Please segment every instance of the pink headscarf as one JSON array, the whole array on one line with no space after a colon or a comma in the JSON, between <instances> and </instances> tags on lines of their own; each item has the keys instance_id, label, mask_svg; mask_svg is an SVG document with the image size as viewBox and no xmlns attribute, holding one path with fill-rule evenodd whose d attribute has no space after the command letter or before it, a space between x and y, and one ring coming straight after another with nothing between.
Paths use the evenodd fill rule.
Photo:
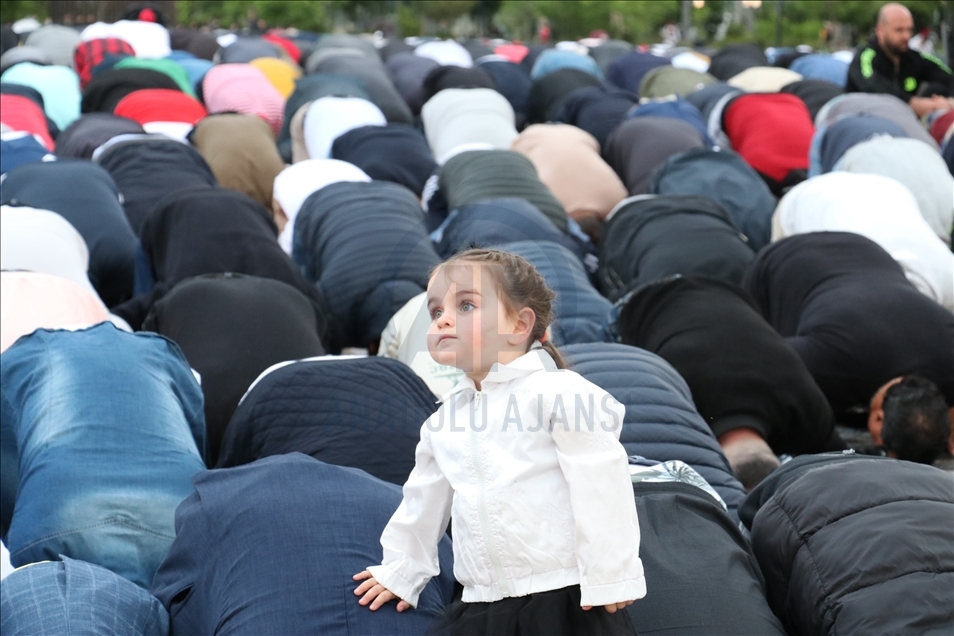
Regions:
<instances>
[{"instance_id":1,"label":"pink headscarf","mask_svg":"<svg viewBox=\"0 0 954 636\"><path fill-rule=\"evenodd\" d=\"M209 113L234 112L258 116L268 123L277 137L282 127L285 100L261 70L250 64L229 63L212 67L205 76L202 83L204 100Z\"/></svg>"}]
</instances>

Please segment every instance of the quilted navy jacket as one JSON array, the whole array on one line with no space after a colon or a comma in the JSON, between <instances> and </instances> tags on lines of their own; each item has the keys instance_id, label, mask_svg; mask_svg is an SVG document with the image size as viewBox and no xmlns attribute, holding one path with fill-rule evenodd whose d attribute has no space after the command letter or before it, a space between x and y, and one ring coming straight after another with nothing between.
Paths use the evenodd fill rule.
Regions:
<instances>
[{"instance_id":1,"label":"quilted navy jacket","mask_svg":"<svg viewBox=\"0 0 954 636\"><path fill-rule=\"evenodd\" d=\"M746 493L733 474L721 449L710 429L696 410L688 387L682 377L663 359L643 349L615 343L593 343L584 345L570 345L562 349L573 370L610 393L627 408L621 440L629 455L637 455L656 461L680 460L691 466L712 485L725 502L732 520L738 521L737 509Z\"/></svg>"},{"instance_id":2,"label":"quilted navy jacket","mask_svg":"<svg viewBox=\"0 0 954 636\"><path fill-rule=\"evenodd\" d=\"M437 410L437 400L420 377L400 361L379 357L352 359L316 359L300 361L275 369L257 381L236 410L226 431L216 467L225 468L247 464L268 456L299 452L328 463L361 469L382 480L402 486L415 464L415 450L423 423Z\"/></svg>"},{"instance_id":3,"label":"quilted navy jacket","mask_svg":"<svg viewBox=\"0 0 954 636\"><path fill-rule=\"evenodd\" d=\"M430 270L440 261L424 229L422 211L415 197L407 188L388 182L336 183L314 193L304 203L295 221L293 257L325 300L332 324L329 342L331 352L336 353L343 347L366 347L377 340L390 318L412 298L425 290Z\"/></svg>"}]
</instances>

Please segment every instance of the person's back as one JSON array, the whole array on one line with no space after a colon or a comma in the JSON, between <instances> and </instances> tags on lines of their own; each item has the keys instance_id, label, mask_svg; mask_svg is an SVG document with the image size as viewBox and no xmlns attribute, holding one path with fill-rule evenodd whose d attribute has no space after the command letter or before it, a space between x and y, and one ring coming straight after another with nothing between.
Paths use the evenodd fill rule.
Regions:
<instances>
[{"instance_id":1,"label":"person's back","mask_svg":"<svg viewBox=\"0 0 954 636\"><path fill-rule=\"evenodd\" d=\"M870 399L882 384L903 374L915 372L934 380L949 403L954 405L954 318L948 311L924 296L905 278L902 268L877 244L862 236L845 232L817 232L787 238L764 249L750 266L742 285L756 301L764 317L798 352L840 419L850 411L866 408Z\"/></svg>"},{"instance_id":2,"label":"person's back","mask_svg":"<svg viewBox=\"0 0 954 636\"><path fill-rule=\"evenodd\" d=\"M920 213L918 203L911 191L896 179L876 174L860 174L838 171L813 178L793 188L781 199L773 217L773 241L798 234L817 232L853 232L871 239L887 251L900 264L909 280L924 294L950 311L954 311L954 257Z\"/></svg>"},{"instance_id":3,"label":"person's back","mask_svg":"<svg viewBox=\"0 0 954 636\"><path fill-rule=\"evenodd\" d=\"M696 409L689 388L673 367L657 355L636 347L615 343L587 343L562 348L576 371L585 378L610 392L627 409L620 440L630 457L634 455L657 461L679 460L692 467L710 484L723 500L732 519L737 520L737 508L746 493L734 475L715 437Z\"/></svg>"},{"instance_id":4,"label":"person's back","mask_svg":"<svg viewBox=\"0 0 954 636\"><path fill-rule=\"evenodd\" d=\"M652 351L670 363L686 380L698 409L722 444L740 481L749 488L758 478L743 475L743 468L749 464L729 451L733 434L746 430L756 431L775 453L801 454L844 447L834 428L832 412L821 391L796 353L763 319L749 297L735 285L706 277L673 277L644 286L626 302L619 314L618 325L622 342Z\"/></svg>"},{"instance_id":5,"label":"person's back","mask_svg":"<svg viewBox=\"0 0 954 636\"><path fill-rule=\"evenodd\" d=\"M0 423L0 452L2 456L0 520L13 565L53 559L61 554L101 565L146 588L174 538L173 515L177 505L192 491L191 477L205 467L200 456L206 443L201 391L180 351L172 342L155 335L124 333L108 323L74 332L39 330L2 353L2 419Z\"/></svg>"},{"instance_id":6,"label":"person's back","mask_svg":"<svg viewBox=\"0 0 954 636\"><path fill-rule=\"evenodd\" d=\"M751 531L752 549L766 578L768 602L790 633L809 634L909 633L948 634L954 619L954 535L950 521L954 510L954 486L950 474L936 468L890 459L838 454L799 457L785 465L748 496L739 512L743 522Z\"/></svg>"},{"instance_id":7,"label":"person's back","mask_svg":"<svg viewBox=\"0 0 954 636\"><path fill-rule=\"evenodd\" d=\"M266 458L242 467L202 472L195 479L195 491L176 511L177 536L150 589L170 612L173 633L262 634L318 633L404 635L421 634L453 595L451 541L441 537L437 551L442 573L424 588L417 610L400 615L390 606L373 613L348 600L351 574L381 557L380 532L402 499L400 489L356 469L330 465L297 453Z\"/></svg>"}]
</instances>

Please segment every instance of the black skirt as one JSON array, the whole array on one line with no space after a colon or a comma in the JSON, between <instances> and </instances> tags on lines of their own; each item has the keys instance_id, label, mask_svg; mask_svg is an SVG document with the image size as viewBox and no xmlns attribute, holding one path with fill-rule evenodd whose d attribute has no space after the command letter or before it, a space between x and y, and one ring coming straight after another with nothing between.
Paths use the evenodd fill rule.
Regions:
<instances>
[{"instance_id":1,"label":"black skirt","mask_svg":"<svg viewBox=\"0 0 954 636\"><path fill-rule=\"evenodd\" d=\"M446 607L443 614L433 622L427 632L427 636L536 636L632 636L636 634L626 608L611 614L602 607L594 607L586 612L580 608L581 593L579 585L564 588L491 602L466 603L458 600Z\"/></svg>"}]
</instances>

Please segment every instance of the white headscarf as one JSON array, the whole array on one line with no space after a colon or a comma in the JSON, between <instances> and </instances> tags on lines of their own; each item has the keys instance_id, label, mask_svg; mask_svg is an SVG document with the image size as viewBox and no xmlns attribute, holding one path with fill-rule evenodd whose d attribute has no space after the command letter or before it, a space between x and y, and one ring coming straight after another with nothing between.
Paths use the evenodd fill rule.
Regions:
<instances>
[{"instance_id":1,"label":"white headscarf","mask_svg":"<svg viewBox=\"0 0 954 636\"><path fill-rule=\"evenodd\" d=\"M833 231L852 232L866 237L877 243L897 261L910 281L923 293L954 312L954 255L938 237L921 215L914 195L901 183L891 178L879 175L832 172L811 179L796 186L781 199L773 218L773 242L789 236L812 232Z\"/></svg>"},{"instance_id":2,"label":"white headscarf","mask_svg":"<svg viewBox=\"0 0 954 636\"><path fill-rule=\"evenodd\" d=\"M461 146L475 143L486 144L491 148L508 150L518 135L515 125L515 115L512 107L505 97L493 89L483 88L453 88L440 91L424 104L421 113L427 140L438 163L442 165L452 156L456 155L455 149Z\"/></svg>"},{"instance_id":3,"label":"white headscarf","mask_svg":"<svg viewBox=\"0 0 954 636\"><path fill-rule=\"evenodd\" d=\"M365 126L385 126L387 121L381 110L370 101L355 97L340 97L328 96L314 101L309 107L304 118L304 133L305 143L310 159L330 159L333 142L340 136L353 129Z\"/></svg>"},{"instance_id":4,"label":"white headscarf","mask_svg":"<svg viewBox=\"0 0 954 636\"><path fill-rule=\"evenodd\" d=\"M88 248L82 236L65 218L51 211L26 207L1 206L0 211L0 270L24 270L48 274L69 280L96 294L88 277L89 255Z\"/></svg>"},{"instance_id":5,"label":"white headscarf","mask_svg":"<svg viewBox=\"0 0 954 636\"><path fill-rule=\"evenodd\" d=\"M883 135L855 145L844 154L834 169L852 173L877 174L893 178L908 187L916 198L921 214L942 241L949 246L951 229L954 218L954 179L940 154L928 144L918 139L898 138Z\"/></svg>"},{"instance_id":6,"label":"white headscarf","mask_svg":"<svg viewBox=\"0 0 954 636\"><path fill-rule=\"evenodd\" d=\"M273 188L273 196L282 208L288 221L278 239L280 245L286 253L291 254L295 221L297 215L306 199L312 194L329 185L340 182L370 182L371 178L360 169L352 164L342 161L327 159L310 159L289 166L276 176Z\"/></svg>"},{"instance_id":7,"label":"white headscarf","mask_svg":"<svg viewBox=\"0 0 954 636\"><path fill-rule=\"evenodd\" d=\"M97 22L86 27L80 34L82 41L113 37L121 39L128 43L136 53L136 57L156 59L168 57L171 53L170 36L166 28L157 23L134 20L121 20L114 23Z\"/></svg>"},{"instance_id":8,"label":"white headscarf","mask_svg":"<svg viewBox=\"0 0 954 636\"><path fill-rule=\"evenodd\" d=\"M470 53L461 45L455 41L451 40L446 40L442 41L433 41L422 44L414 50L414 55L434 60L444 66L456 66L464 68L471 68L473 65L473 59Z\"/></svg>"}]
</instances>

